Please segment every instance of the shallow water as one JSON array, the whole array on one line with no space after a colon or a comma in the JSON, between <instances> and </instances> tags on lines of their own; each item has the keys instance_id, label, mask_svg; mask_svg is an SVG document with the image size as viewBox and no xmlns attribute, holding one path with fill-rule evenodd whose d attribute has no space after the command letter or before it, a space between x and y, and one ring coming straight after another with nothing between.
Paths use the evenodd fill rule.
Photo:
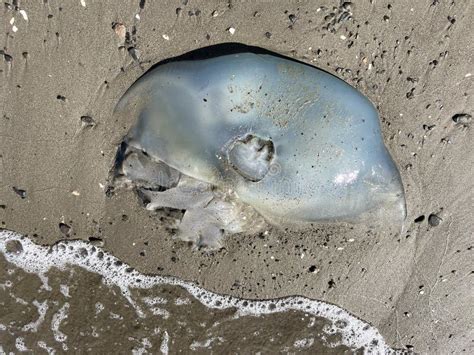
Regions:
<instances>
[{"instance_id":1,"label":"shallow water","mask_svg":"<svg viewBox=\"0 0 474 355\"><path fill-rule=\"evenodd\" d=\"M0 353L5 353L29 350L36 352L41 348L50 354L67 351L120 352L140 354L149 353L230 353L322 352L334 355L345 352L376 353L392 352L376 329L337 306L301 297L291 297L277 300L253 301L220 295L207 291L192 283L170 277L144 275L97 247L82 241L60 242L51 247L37 245L28 238L13 232L0 231Z\"/></svg>"}]
</instances>

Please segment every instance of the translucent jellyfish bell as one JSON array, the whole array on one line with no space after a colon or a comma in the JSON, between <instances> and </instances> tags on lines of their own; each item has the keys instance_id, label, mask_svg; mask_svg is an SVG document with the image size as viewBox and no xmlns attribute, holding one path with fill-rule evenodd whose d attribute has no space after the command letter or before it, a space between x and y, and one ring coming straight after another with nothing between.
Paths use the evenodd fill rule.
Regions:
<instances>
[{"instance_id":1,"label":"translucent jellyfish bell","mask_svg":"<svg viewBox=\"0 0 474 355\"><path fill-rule=\"evenodd\" d=\"M134 116L137 122L126 138L127 144L187 176L225 191L232 190L239 202L250 206L272 224L294 224L323 221L365 221L401 223L405 216L404 192L399 173L383 142L377 112L369 100L345 82L314 67L278 56L246 52L196 60L181 60L168 62L158 66L143 76L130 88L117 105L116 114Z\"/></svg>"}]
</instances>

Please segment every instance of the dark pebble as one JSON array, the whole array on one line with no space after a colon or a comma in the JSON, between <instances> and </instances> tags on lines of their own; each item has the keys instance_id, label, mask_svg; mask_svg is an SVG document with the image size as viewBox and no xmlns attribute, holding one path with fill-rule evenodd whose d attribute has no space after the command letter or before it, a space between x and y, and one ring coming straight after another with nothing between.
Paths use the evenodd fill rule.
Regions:
<instances>
[{"instance_id":1,"label":"dark pebble","mask_svg":"<svg viewBox=\"0 0 474 355\"><path fill-rule=\"evenodd\" d=\"M442 219L438 216L435 214L430 214L428 218L428 221L429 225L434 227L439 225L441 223Z\"/></svg>"},{"instance_id":2,"label":"dark pebble","mask_svg":"<svg viewBox=\"0 0 474 355\"><path fill-rule=\"evenodd\" d=\"M95 126L95 121L92 117L85 115L86 116L81 116L81 122L83 127L91 127Z\"/></svg>"},{"instance_id":3,"label":"dark pebble","mask_svg":"<svg viewBox=\"0 0 474 355\"><path fill-rule=\"evenodd\" d=\"M470 122L472 120L472 116L470 114L462 113L458 113L460 114L455 114L452 118L452 120L456 123L462 124L466 124Z\"/></svg>"},{"instance_id":4,"label":"dark pebble","mask_svg":"<svg viewBox=\"0 0 474 355\"><path fill-rule=\"evenodd\" d=\"M59 228L62 233L66 236L69 236L71 229L72 228L68 225L64 223L59 223Z\"/></svg>"},{"instance_id":5,"label":"dark pebble","mask_svg":"<svg viewBox=\"0 0 474 355\"><path fill-rule=\"evenodd\" d=\"M15 187L12 187L12 188L16 194L20 196L23 200L24 199L27 197L27 194L25 190Z\"/></svg>"},{"instance_id":6,"label":"dark pebble","mask_svg":"<svg viewBox=\"0 0 474 355\"><path fill-rule=\"evenodd\" d=\"M414 222L416 223L420 223L424 221L425 220L425 216L423 215L420 216L416 218L415 218Z\"/></svg>"}]
</instances>

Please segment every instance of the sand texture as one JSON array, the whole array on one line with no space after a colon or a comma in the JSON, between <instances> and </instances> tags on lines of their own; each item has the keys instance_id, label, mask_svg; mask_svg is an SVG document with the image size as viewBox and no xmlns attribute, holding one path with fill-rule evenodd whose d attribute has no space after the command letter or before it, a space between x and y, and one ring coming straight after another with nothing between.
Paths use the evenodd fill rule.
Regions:
<instances>
[{"instance_id":1,"label":"sand texture","mask_svg":"<svg viewBox=\"0 0 474 355\"><path fill-rule=\"evenodd\" d=\"M0 227L28 235L39 244L52 244L62 239L90 240L141 272L174 276L194 282L211 291L240 297L260 299L298 295L333 303L376 326L392 347L411 348L420 353L448 353L473 352L474 306L473 285L474 177L474 102L473 98L474 48L474 3L470 1L357 1L350 5L332 1L101 1L81 0L61 1L26 1L1 7L0 24L4 34L0 57ZM209 254L174 239L166 227L167 215L146 211L133 191L110 192L106 187L118 145L135 120L132 116L116 123L111 117L115 104L131 84L156 62L202 47L228 42L235 42L264 48L315 66L340 77L366 95L379 110L385 143L399 168L406 192L408 214L402 234L390 233L365 226L317 225L307 232L271 229L257 236L237 235L226 241L224 249Z\"/></svg>"}]
</instances>

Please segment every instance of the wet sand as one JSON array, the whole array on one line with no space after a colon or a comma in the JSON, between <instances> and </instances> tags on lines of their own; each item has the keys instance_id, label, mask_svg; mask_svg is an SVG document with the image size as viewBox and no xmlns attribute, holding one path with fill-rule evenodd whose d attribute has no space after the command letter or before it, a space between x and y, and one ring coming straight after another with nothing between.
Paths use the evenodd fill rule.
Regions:
<instances>
[{"instance_id":1,"label":"wet sand","mask_svg":"<svg viewBox=\"0 0 474 355\"><path fill-rule=\"evenodd\" d=\"M190 283L169 277L144 275L101 249L82 241L60 242L50 247L42 247L17 234L3 232L0 236L0 251L4 256L0 265L7 271L0 281L2 307L0 328L2 332L0 353L18 350L45 348L50 353L67 351L122 352L125 346L134 353L153 353L226 352L249 353L303 352L338 354L346 351L383 353L390 350L375 328L333 305L300 297L293 297L263 301L253 301L215 294Z\"/></svg>"},{"instance_id":2,"label":"wet sand","mask_svg":"<svg viewBox=\"0 0 474 355\"><path fill-rule=\"evenodd\" d=\"M470 117L474 112L472 96L473 4L468 1L451 2L365 1L350 5L330 1L152 2L100 2L82 1L64 3L26 1L3 8L0 23L5 32L0 61L2 113L0 120L1 151L0 178L0 222L4 228L28 235L38 244L52 244L63 238L90 240L141 272L173 276L194 282L210 291L244 298L261 299L300 295L338 305L377 327L391 347L411 348L420 353L457 353L471 350L474 324L472 286L472 232L474 228L474 198L472 177L474 162L473 134ZM225 249L215 253L196 251L175 239L162 223L166 216L145 211L132 191L107 194L106 187L118 144L133 123L133 117L123 122L112 122L112 110L123 92L154 63L198 48L226 42L237 42L262 47L322 68L345 80L370 98L379 110L385 142L399 168L406 191L408 215L401 235L373 229L369 226L319 225L306 232L270 229L259 236L238 235L226 241ZM279 321L268 321L277 329Z\"/></svg>"}]
</instances>

